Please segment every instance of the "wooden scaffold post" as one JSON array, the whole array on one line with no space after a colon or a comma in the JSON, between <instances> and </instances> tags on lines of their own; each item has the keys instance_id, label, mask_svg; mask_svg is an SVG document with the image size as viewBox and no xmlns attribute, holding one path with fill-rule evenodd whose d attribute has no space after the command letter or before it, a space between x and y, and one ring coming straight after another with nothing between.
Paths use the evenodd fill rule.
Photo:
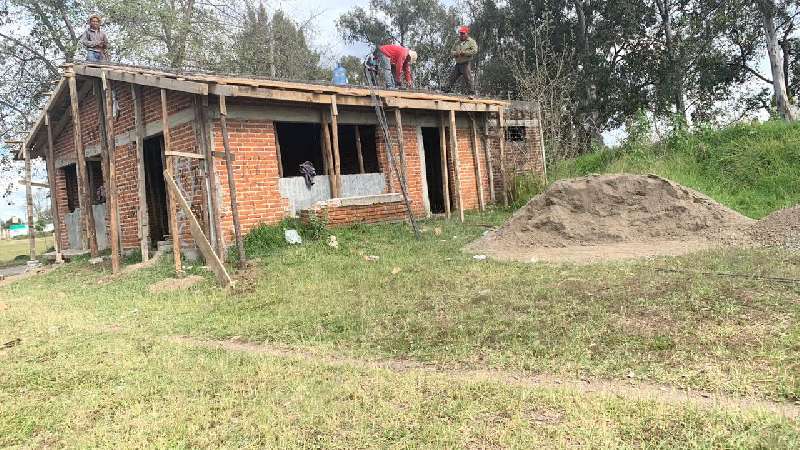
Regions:
<instances>
[{"instance_id":1,"label":"wooden scaffold post","mask_svg":"<svg viewBox=\"0 0 800 450\"><path fill-rule=\"evenodd\" d=\"M177 199L173 190L169 190L167 198L168 200L168 217L172 241L174 265L176 276L182 276L183 272L181 258L181 241L179 229L177 221ZM171 140L168 113L167 104L167 90L162 88L160 92L161 94L161 101L162 123L164 143L164 155L166 162L166 166L164 174L168 184L171 179L174 183L174 176L175 156L167 156L171 151Z\"/></svg>"},{"instance_id":2,"label":"wooden scaffold post","mask_svg":"<svg viewBox=\"0 0 800 450\"><path fill-rule=\"evenodd\" d=\"M60 233L60 219L58 206L58 195L56 179L54 144L53 134L52 129L49 112L45 111L44 115L45 125L47 132L47 141L48 147L46 160L47 164L48 180L50 188L51 207L54 229L54 238L55 262L58 264L63 262L63 257L61 252Z\"/></svg>"},{"instance_id":3,"label":"wooden scaffold post","mask_svg":"<svg viewBox=\"0 0 800 450\"><path fill-rule=\"evenodd\" d=\"M234 230L239 256L239 266L242 267L246 264L246 257L241 228L238 206L236 186L233 165L233 157L227 124L227 112L226 97L222 95L219 96L220 110L220 124L222 133L230 197L231 206L231 210L233 218Z\"/></svg>"}]
</instances>

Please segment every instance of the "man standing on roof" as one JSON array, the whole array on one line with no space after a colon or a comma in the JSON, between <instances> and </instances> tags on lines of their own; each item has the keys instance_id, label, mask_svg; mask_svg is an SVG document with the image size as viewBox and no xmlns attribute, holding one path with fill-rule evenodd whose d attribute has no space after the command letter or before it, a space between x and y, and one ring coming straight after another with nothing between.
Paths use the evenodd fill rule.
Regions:
<instances>
[{"instance_id":1,"label":"man standing on roof","mask_svg":"<svg viewBox=\"0 0 800 450\"><path fill-rule=\"evenodd\" d=\"M469 37L469 27L465 26L461 26L458 31L459 39L454 45L451 50L451 55L455 60L456 63L445 88L445 92L451 92L454 84L463 76L469 94L474 96L475 92L471 71L471 64L474 57L478 51L478 47L476 42L473 38Z\"/></svg>"},{"instance_id":2,"label":"man standing on roof","mask_svg":"<svg viewBox=\"0 0 800 450\"><path fill-rule=\"evenodd\" d=\"M80 42L86 50L86 62L105 62L107 59L108 39L105 33L100 29L101 25L101 19L99 15L95 14L90 17L88 22L89 26L80 38Z\"/></svg>"},{"instance_id":3,"label":"man standing on roof","mask_svg":"<svg viewBox=\"0 0 800 450\"><path fill-rule=\"evenodd\" d=\"M394 89L403 85L403 77L407 88L413 88L413 79L411 71L411 65L416 62L417 57L417 53L400 45L392 44L380 46L374 54L379 63L379 67L384 75L384 78L387 88Z\"/></svg>"}]
</instances>

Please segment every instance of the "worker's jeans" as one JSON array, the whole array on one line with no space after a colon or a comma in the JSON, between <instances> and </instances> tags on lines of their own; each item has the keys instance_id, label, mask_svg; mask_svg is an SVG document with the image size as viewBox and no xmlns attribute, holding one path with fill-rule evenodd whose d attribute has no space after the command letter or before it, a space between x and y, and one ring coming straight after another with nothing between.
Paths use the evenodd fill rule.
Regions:
<instances>
[{"instance_id":1,"label":"worker's jeans","mask_svg":"<svg viewBox=\"0 0 800 450\"><path fill-rule=\"evenodd\" d=\"M103 53L98 51L92 50L87 50L86 57L86 61L89 62L104 62L105 58Z\"/></svg>"},{"instance_id":2,"label":"worker's jeans","mask_svg":"<svg viewBox=\"0 0 800 450\"><path fill-rule=\"evenodd\" d=\"M396 85L394 75L392 72L392 67L390 59L385 55L381 52L379 50L376 54L379 64L379 68L383 75L384 80L387 88L391 89L395 89Z\"/></svg>"},{"instance_id":3,"label":"worker's jeans","mask_svg":"<svg viewBox=\"0 0 800 450\"><path fill-rule=\"evenodd\" d=\"M451 73L445 88L445 92L451 92L455 83L463 76L469 95L475 94L474 86L471 71L471 62L468 62L462 63L457 63Z\"/></svg>"}]
</instances>

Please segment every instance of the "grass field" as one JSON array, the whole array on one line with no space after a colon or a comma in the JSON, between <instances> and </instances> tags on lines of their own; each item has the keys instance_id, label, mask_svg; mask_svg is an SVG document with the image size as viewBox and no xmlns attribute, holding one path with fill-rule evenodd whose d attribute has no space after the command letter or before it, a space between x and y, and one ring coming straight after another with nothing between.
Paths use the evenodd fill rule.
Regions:
<instances>
[{"instance_id":1,"label":"grass field","mask_svg":"<svg viewBox=\"0 0 800 450\"><path fill-rule=\"evenodd\" d=\"M745 397L800 412L800 285L750 278L707 276L699 272L720 272L800 279L800 254L772 250L731 250L706 252L683 257L585 266L504 263L474 260L459 248L508 216L506 212L467 215L467 225L429 220L419 243L402 224L335 230L340 248L330 248L323 239L295 247L274 245L259 249L254 267L241 274L236 289L222 292L199 267L189 271L206 275L206 281L184 292L152 294L147 287L169 276L169 261L114 280L107 267L76 263L22 283L0 287L0 344L19 338L21 342L0 352L0 446L247 447L407 447L778 448L800 447L800 421L756 406L731 407L670 400L658 391L701 390L721 399ZM656 387L654 398L638 398L615 391L615 387ZM576 388L575 382L609 387L592 393ZM542 384L513 382L529 376L557 381ZM231 342L229 347L208 347L207 342Z\"/></svg>"},{"instance_id":2,"label":"grass field","mask_svg":"<svg viewBox=\"0 0 800 450\"><path fill-rule=\"evenodd\" d=\"M0 240L0 267L11 265L19 263L24 264L29 258L30 245L28 239L15 239L13 240ZM53 246L53 238L51 234L45 237L40 237L36 239L36 244L37 254L40 255L45 252L49 248ZM15 261L18 257L22 257L19 260Z\"/></svg>"}]
</instances>

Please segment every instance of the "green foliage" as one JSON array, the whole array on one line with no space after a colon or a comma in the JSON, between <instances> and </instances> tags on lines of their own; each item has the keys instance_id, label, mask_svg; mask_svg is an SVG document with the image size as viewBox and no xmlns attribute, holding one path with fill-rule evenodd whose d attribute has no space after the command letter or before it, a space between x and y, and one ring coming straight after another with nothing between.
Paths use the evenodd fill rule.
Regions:
<instances>
[{"instance_id":1,"label":"green foliage","mask_svg":"<svg viewBox=\"0 0 800 450\"><path fill-rule=\"evenodd\" d=\"M285 231L289 229L296 229L304 241L316 241L324 238L327 234L327 216L317 216L312 214L308 224L298 219L288 218L283 220L277 225L260 225L249 232L244 238L245 250L249 256L266 256L281 248L289 246L285 239ZM231 256L234 260L239 259L234 247L231 252Z\"/></svg>"},{"instance_id":2,"label":"green foliage","mask_svg":"<svg viewBox=\"0 0 800 450\"><path fill-rule=\"evenodd\" d=\"M510 192L510 204L513 209L518 209L526 204L529 200L543 191L546 186L545 180L533 173L515 174L512 182Z\"/></svg>"},{"instance_id":3,"label":"green foliage","mask_svg":"<svg viewBox=\"0 0 800 450\"><path fill-rule=\"evenodd\" d=\"M598 173L630 172L635 173L654 173L705 193L726 205L752 218L760 218L774 211L800 202L800 145L800 124L777 121L770 121L763 124L738 124L719 130L701 128L691 133L679 128L664 140L654 144L642 144L635 139L626 141L619 149L605 149L556 165L554 173L557 179Z\"/></svg>"}]
</instances>

